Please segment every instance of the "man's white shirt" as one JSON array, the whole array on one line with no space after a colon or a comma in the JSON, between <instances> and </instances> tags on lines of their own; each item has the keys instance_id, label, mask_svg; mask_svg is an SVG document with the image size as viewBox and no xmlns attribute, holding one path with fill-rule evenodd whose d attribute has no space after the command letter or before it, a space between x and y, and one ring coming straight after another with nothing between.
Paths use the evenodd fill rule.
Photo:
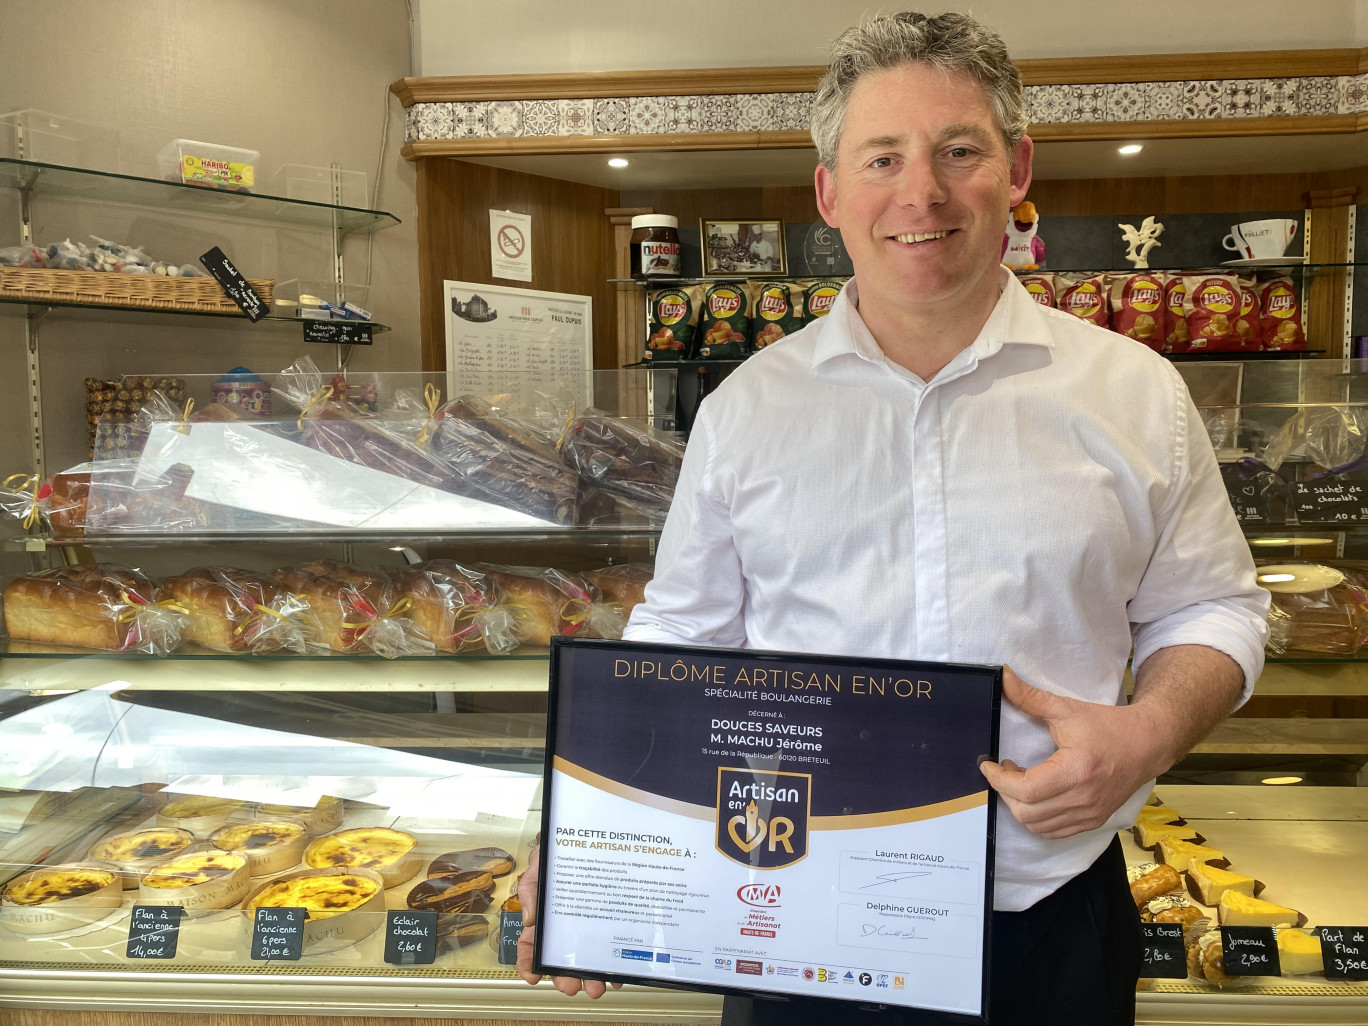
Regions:
<instances>
[{"instance_id":1,"label":"man's white shirt","mask_svg":"<svg viewBox=\"0 0 1368 1026\"><path fill-rule=\"evenodd\" d=\"M1006 271L1006 286L979 336L928 383L887 359L859 317L856 283L849 283L826 317L754 355L704 401L697 417L657 556L656 574L624 635L628 640L874 657L1009 665L1029 684L1078 699L1107 704L1125 703L1123 676L1133 643L1135 667L1158 649L1178 644L1203 644L1228 654L1244 669L1246 698L1262 668L1268 604L1220 478L1212 447L1180 377L1168 362L1139 343L1037 305ZM1119 829L1128 826L1150 790L1146 785L1101 828L1063 840L1048 840L1026 831L999 803L995 908L1026 909L1092 863ZM1055 750L1046 726L1003 703L1001 756L1029 768Z\"/></svg>"}]
</instances>

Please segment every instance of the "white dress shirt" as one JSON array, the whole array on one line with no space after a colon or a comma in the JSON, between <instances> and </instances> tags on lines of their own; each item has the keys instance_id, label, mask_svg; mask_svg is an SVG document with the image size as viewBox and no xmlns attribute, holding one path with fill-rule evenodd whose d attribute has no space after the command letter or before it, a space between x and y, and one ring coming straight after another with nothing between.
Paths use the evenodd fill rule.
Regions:
<instances>
[{"instance_id":1,"label":"white dress shirt","mask_svg":"<svg viewBox=\"0 0 1368 1026\"><path fill-rule=\"evenodd\" d=\"M624 636L630 640L859 656L1009 665L1029 684L1078 699L1112 705L1126 702L1123 677L1133 645L1135 666L1167 645L1201 644L1223 651L1244 668L1246 698L1262 668L1268 603L1224 489L1212 447L1180 376L1167 361L1139 343L1038 304L1006 273L1002 295L976 340L927 383L886 358L858 314L856 283L848 284L825 318L755 354L700 406L659 548L655 575ZM1031 834L998 804L995 908L1026 909L1090 865L1120 828L1128 827L1150 790L1147 783L1104 827L1059 841ZM1003 702L1001 756L1029 768L1055 751L1047 727Z\"/></svg>"}]
</instances>

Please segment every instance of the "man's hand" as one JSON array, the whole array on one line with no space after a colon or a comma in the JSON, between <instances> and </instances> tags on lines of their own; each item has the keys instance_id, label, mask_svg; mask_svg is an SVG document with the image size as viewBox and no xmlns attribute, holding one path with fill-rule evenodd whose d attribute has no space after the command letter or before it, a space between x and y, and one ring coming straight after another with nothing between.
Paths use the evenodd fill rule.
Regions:
<instances>
[{"instance_id":1,"label":"man's hand","mask_svg":"<svg viewBox=\"0 0 1368 1026\"><path fill-rule=\"evenodd\" d=\"M1179 711L1164 701L1139 702L1141 690L1137 685L1137 702L1128 706L1107 706L1056 695L1026 684L1009 667L1004 667L1003 694L1020 711L1046 723L1058 750L1040 764L1025 770L1011 761L982 763L981 771L1017 820L1035 833L1055 840L1100 827L1146 782L1166 771L1196 738L1189 740L1191 725L1179 727ZM1235 664L1220 654L1205 648L1211 656ZM1212 725L1205 723L1197 738Z\"/></svg>"},{"instance_id":2,"label":"man's hand","mask_svg":"<svg viewBox=\"0 0 1368 1026\"><path fill-rule=\"evenodd\" d=\"M522 906L523 928L518 941L516 970L527 983L534 985L540 982L544 977L532 971L537 890L539 881L539 853L535 850L531 853L529 868L518 881L518 897ZM589 998L596 999L602 997L607 988L603 982L594 980L583 980L573 977L550 977L556 989L567 996L572 996L583 991ZM612 988L620 990L621 984L613 983Z\"/></svg>"}]
</instances>

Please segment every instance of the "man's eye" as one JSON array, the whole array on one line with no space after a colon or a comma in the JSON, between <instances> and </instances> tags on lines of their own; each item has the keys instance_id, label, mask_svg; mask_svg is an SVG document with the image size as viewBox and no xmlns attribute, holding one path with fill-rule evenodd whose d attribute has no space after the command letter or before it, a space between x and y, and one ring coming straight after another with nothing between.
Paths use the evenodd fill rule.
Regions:
<instances>
[{"instance_id":1,"label":"man's eye","mask_svg":"<svg viewBox=\"0 0 1368 1026\"><path fill-rule=\"evenodd\" d=\"M874 168L882 168L891 166L893 161L891 157L881 157L875 158L870 162L870 166Z\"/></svg>"},{"instance_id":2,"label":"man's eye","mask_svg":"<svg viewBox=\"0 0 1368 1026\"><path fill-rule=\"evenodd\" d=\"M947 154L952 158L961 159L970 156L972 152L971 148L963 146L951 147Z\"/></svg>"}]
</instances>

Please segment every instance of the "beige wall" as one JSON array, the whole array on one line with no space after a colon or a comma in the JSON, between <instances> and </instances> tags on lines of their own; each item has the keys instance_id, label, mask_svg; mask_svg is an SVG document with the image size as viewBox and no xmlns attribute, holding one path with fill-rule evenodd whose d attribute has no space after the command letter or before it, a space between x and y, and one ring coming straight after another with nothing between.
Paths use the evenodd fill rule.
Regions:
<instances>
[{"instance_id":1,"label":"beige wall","mask_svg":"<svg viewBox=\"0 0 1368 1026\"><path fill-rule=\"evenodd\" d=\"M0 0L0 111L35 108L119 129L118 166L126 173L156 176L155 151L175 136L259 149L258 192L277 191L272 175L285 162L363 170L374 190L386 110L390 114L377 203L405 223L374 236L369 305L379 320L394 327L371 348L356 347L352 368L410 370L419 367L414 170L400 155L404 112L386 87L410 71L410 32L406 0L216 0L212 3L157 0L111 3L106 0ZM84 457L82 378L153 372L215 374L240 363L259 371L280 370L306 349L298 334L185 318L149 325L132 325L58 313L43 320L40 331L49 473ZM37 241L91 234L144 245L154 257L188 263L218 243L249 276L331 278L330 235L245 224L231 217L190 219L178 212L48 201L35 207ZM15 436L16 404L23 405L22 316L15 307L0 309L0 475L28 468L27 447ZM0 247L18 242L13 192L0 191ZM348 279L367 279L366 240L351 239L345 246ZM310 355L331 367L334 347L311 346Z\"/></svg>"},{"instance_id":2,"label":"beige wall","mask_svg":"<svg viewBox=\"0 0 1368 1026\"><path fill-rule=\"evenodd\" d=\"M466 0L412 0L420 32L414 60L424 76L822 64L829 40L868 11L906 8L970 11L1000 31L1018 58L1362 46L1368 43L1368 7L1363 0L1318 0L1290 5L1286 0L1194 0L1141 3L1130 0L1052 0L1048 4L1018 0L975 0L971 3L877 3L866 0L699 0L688 4L648 5L635 0L580 0L554 3L543 0L505 0L483 3Z\"/></svg>"}]
</instances>

